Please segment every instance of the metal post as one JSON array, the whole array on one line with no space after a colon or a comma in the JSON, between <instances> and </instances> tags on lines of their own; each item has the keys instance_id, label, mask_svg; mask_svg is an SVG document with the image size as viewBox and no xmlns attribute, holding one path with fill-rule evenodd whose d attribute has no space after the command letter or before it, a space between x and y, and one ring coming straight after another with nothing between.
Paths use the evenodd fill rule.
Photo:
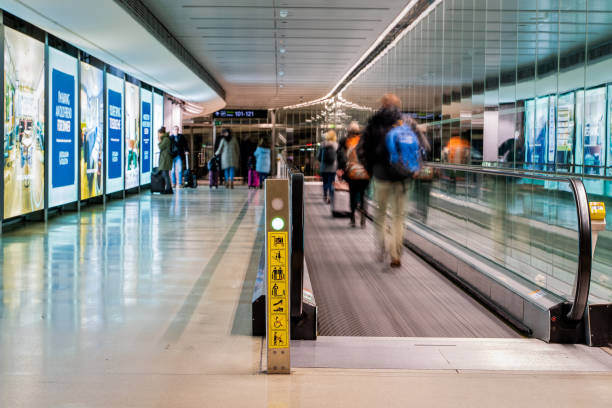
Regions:
<instances>
[{"instance_id":1,"label":"metal post","mask_svg":"<svg viewBox=\"0 0 612 408\"><path fill-rule=\"evenodd\" d=\"M289 240L289 184L287 179L267 179L265 183L266 201L266 247L267 285L266 297L267 309L267 372L271 374L290 374L290 295Z\"/></svg>"},{"instance_id":2,"label":"metal post","mask_svg":"<svg viewBox=\"0 0 612 408\"><path fill-rule=\"evenodd\" d=\"M4 32L3 13L0 9L0 71L2 74L2 78L0 80L2 91L0 95L0 117L0 123L4 124L5 120L4 116L5 110L4 92L5 88L4 81L5 77L4 74ZM2 233L2 224L4 217L4 177L1 185L0 183L0 236ZM0 157L0 168L4 173L4 153L5 149L4 142L4 126L2 126L2 134L3 136L0 140Z\"/></svg>"},{"instance_id":3,"label":"metal post","mask_svg":"<svg viewBox=\"0 0 612 408\"><path fill-rule=\"evenodd\" d=\"M102 175L103 207L106 208L107 194L107 174L108 168L107 164L108 158L108 150L107 146L108 142L108 129L107 125L108 117L108 110L107 106L108 100L107 77L107 65L104 63L103 70L103 137L103 150L102 171Z\"/></svg>"},{"instance_id":4,"label":"metal post","mask_svg":"<svg viewBox=\"0 0 612 408\"><path fill-rule=\"evenodd\" d=\"M51 166L50 145L51 147L50 137L51 129L50 122L51 118L49 114L50 104L51 102L49 96L50 93L49 88L50 83L49 72L49 56L48 33L45 33L44 66L44 127L44 158L44 200L43 219L46 223L48 219L49 199L49 191L50 193L49 184L49 170Z\"/></svg>"},{"instance_id":5,"label":"metal post","mask_svg":"<svg viewBox=\"0 0 612 408\"><path fill-rule=\"evenodd\" d=\"M75 134L77 138L76 142L77 148L76 164L75 165L77 173L77 213L78 211L80 214L82 193L81 189L82 183L82 171L81 167L82 151L83 130L81 124L81 114L82 116L80 96L81 98L81 51L77 50L77 84L75 92L76 94L76 108L77 112L76 129Z\"/></svg>"},{"instance_id":6,"label":"metal post","mask_svg":"<svg viewBox=\"0 0 612 408\"><path fill-rule=\"evenodd\" d=\"M270 110L270 118L272 125L271 137L270 146L271 147L270 152L271 157L270 158L270 164L271 162L270 171L270 176L277 176L277 166L276 143L277 138L276 131L277 133L276 124L276 110Z\"/></svg>"}]
</instances>

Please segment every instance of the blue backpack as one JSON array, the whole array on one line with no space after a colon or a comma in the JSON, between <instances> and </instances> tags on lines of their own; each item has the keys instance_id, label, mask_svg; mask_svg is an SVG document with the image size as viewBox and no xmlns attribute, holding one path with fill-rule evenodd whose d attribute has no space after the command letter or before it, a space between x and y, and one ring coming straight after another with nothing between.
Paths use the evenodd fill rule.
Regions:
<instances>
[{"instance_id":1,"label":"blue backpack","mask_svg":"<svg viewBox=\"0 0 612 408\"><path fill-rule=\"evenodd\" d=\"M390 166L401 176L406 177L412 177L419 172L422 166L422 155L418 137L409 125L403 125L395 127L388 132L385 138L386 147L389 153Z\"/></svg>"}]
</instances>

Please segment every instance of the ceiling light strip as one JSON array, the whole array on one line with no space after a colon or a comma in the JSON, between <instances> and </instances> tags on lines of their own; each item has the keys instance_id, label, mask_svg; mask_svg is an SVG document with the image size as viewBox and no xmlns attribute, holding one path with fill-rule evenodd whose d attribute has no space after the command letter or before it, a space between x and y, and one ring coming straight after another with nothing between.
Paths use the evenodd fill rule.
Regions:
<instances>
[{"instance_id":1,"label":"ceiling light strip","mask_svg":"<svg viewBox=\"0 0 612 408\"><path fill-rule=\"evenodd\" d=\"M321 98L307 102L283 107L283 109L294 109L320 103L338 94L340 94L358 77L369 69L373 63L377 61L398 43L397 42L413 29L415 25L431 12L442 0L437 0L433 3L413 21L382 50L377 55L371 62L357 72L355 72L364 61L368 58L372 58L372 54L381 43L386 39L389 34L406 16L417 4L421 0L412 0L378 37L377 39L351 68L346 73L328 94ZM353 76L350 81L345 82L352 74Z\"/></svg>"}]
</instances>

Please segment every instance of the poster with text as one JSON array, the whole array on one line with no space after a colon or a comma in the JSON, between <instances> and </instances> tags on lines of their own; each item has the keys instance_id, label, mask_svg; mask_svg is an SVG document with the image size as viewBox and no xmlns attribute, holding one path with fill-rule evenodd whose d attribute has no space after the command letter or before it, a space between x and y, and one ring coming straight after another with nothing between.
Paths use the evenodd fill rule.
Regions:
<instances>
[{"instance_id":1,"label":"poster with text","mask_svg":"<svg viewBox=\"0 0 612 408\"><path fill-rule=\"evenodd\" d=\"M152 157L152 92L145 89L141 89L141 165L140 184L142 185L149 184L151 180Z\"/></svg>"},{"instance_id":2,"label":"poster with text","mask_svg":"<svg viewBox=\"0 0 612 408\"><path fill-rule=\"evenodd\" d=\"M77 158L78 152L77 147L77 91L78 87L77 80L77 59L53 48L49 48L49 121L50 139L48 156L49 164L48 169L49 173L49 208L77 201Z\"/></svg>"},{"instance_id":3,"label":"poster with text","mask_svg":"<svg viewBox=\"0 0 612 408\"><path fill-rule=\"evenodd\" d=\"M123 167L123 142L124 138L123 125L124 82L123 79L107 73L107 134L106 141L107 145L106 154L106 167L107 171L106 178L106 193L113 193L124 189Z\"/></svg>"},{"instance_id":4,"label":"poster with text","mask_svg":"<svg viewBox=\"0 0 612 408\"><path fill-rule=\"evenodd\" d=\"M157 138L159 129L163 127L164 121L164 100L163 95L158 93L154 93L153 98L153 161L153 167L158 167L159 161L159 154L160 152Z\"/></svg>"},{"instance_id":5,"label":"poster with text","mask_svg":"<svg viewBox=\"0 0 612 408\"><path fill-rule=\"evenodd\" d=\"M4 57L4 110L5 114L4 131L4 167L3 171L4 185L4 219L9 218L44 209L44 122L45 118L44 109L45 90L44 79L44 44L5 26Z\"/></svg>"},{"instance_id":6,"label":"poster with text","mask_svg":"<svg viewBox=\"0 0 612 408\"><path fill-rule=\"evenodd\" d=\"M128 189L139 186L139 176L140 144L140 116L139 112L140 106L140 92L139 87L128 82L125 82L125 121L126 153L126 173L125 188Z\"/></svg>"},{"instance_id":7,"label":"poster with text","mask_svg":"<svg viewBox=\"0 0 612 408\"><path fill-rule=\"evenodd\" d=\"M103 85L103 74L101 70L81 61L80 67L81 71L81 90L80 101L81 105L80 144L80 161L81 199L84 200L101 195L103 191L102 165L103 161L103 119L104 112Z\"/></svg>"}]
</instances>

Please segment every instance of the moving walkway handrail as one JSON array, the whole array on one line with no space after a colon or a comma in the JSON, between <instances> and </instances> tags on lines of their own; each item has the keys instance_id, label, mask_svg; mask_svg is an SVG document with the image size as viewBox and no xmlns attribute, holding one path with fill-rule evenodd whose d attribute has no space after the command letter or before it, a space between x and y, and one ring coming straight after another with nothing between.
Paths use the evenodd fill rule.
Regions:
<instances>
[{"instance_id":1,"label":"moving walkway handrail","mask_svg":"<svg viewBox=\"0 0 612 408\"><path fill-rule=\"evenodd\" d=\"M290 253L291 276L290 283L291 294L290 299L291 306L290 311L292 317L300 317L303 312L302 302L303 300L304 276L304 175L296 168L289 168L290 190L290 200L291 204L290 211L291 222Z\"/></svg>"},{"instance_id":2,"label":"moving walkway handrail","mask_svg":"<svg viewBox=\"0 0 612 408\"><path fill-rule=\"evenodd\" d=\"M426 166L443 170L449 170L467 172L489 175L519 178L527 178L548 181L567 182L571 187L577 209L579 239L578 268L573 291L574 297L571 308L566 316L568 320L576 322L582 320L588 301L591 279L592 257L592 243L590 214L587 193L582 180L572 177L551 176L514 171L467 166L426 162Z\"/></svg>"}]
</instances>

